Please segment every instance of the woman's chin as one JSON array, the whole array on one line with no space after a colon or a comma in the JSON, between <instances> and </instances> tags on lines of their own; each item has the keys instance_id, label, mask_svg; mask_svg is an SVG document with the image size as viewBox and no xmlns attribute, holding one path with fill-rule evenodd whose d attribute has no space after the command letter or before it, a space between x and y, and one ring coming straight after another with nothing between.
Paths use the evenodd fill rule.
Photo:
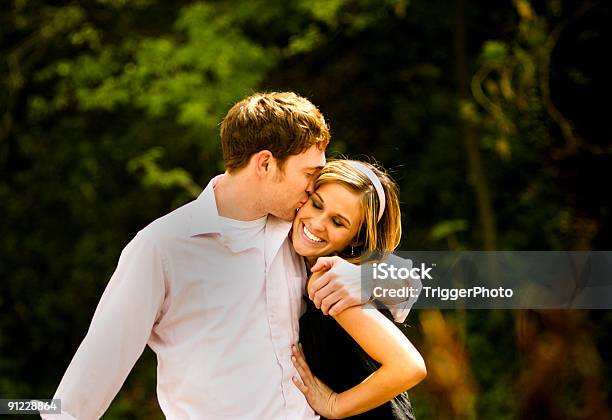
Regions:
<instances>
[{"instance_id":1,"label":"woman's chin","mask_svg":"<svg viewBox=\"0 0 612 420\"><path fill-rule=\"evenodd\" d=\"M301 244L296 244L294 241L294 248L297 254L305 258L310 259L317 258L323 255L321 251L312 248L304 245L300 243Z\"/></svg>"},{"instance_id":2,"label":"woman's chin","mask_svg":"<svg viewBox=\"0 0 612 420\"><path fill-rule=\"evenodd\" d=\"M318 258L320 255L318 253L314 252L314 250L303 247L296 247L295 250L297 254L305 258Z\"/></svg>"}]
</instances>

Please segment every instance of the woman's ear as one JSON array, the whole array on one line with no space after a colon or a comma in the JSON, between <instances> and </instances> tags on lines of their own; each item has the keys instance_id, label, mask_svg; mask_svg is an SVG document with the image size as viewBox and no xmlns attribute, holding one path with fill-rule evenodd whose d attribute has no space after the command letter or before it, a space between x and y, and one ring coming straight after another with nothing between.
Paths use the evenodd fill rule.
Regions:
<instances>
[{"instance_id":1,"label":"woman's ear","mask_svg":"<svg viewBox=\"0 0 612 420\"><path fill-rule=\"evenodd\" d=\"M354 247L359 247L359 246L363 245L363 241L358 238L356 238L348 245Z\"/></svg>"},{"instance_id":2,"label":"woman's ear","mask_svg":"<svg viewBox=\"0 0 612 420\"><path fill-rule=\"evenodd\" d=\"M363 225L359 230L359 231L355 236L349 245L350 246L356 247L363 246L365 242L364 238L362 237L366 234L363 232Z\"/></svg>"}]
</instances>

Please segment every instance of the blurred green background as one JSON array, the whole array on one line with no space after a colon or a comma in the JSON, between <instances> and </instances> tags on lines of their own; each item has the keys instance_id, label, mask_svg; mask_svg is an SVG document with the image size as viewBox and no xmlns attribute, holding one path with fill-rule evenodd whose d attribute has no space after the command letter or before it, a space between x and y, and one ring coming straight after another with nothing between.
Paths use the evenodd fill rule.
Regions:
<instances>
[{"instance_id":1,"label":"blurred green background","mask_svg":"<svg viewBox=\"0 0 612 420\"><path fill-rule=\"evenodd\" d=\"M193 2L150 0L105 0L74 2L4 1L0 21L0 398L50 398L84 335L99 298L123 248L135 233L154 219L192 199L222 167L218 137L219 122L234 102L258 90L292 90L313 100L329 121L333 135L328 155L372 156L389 169L401 186L405 250L612 250L612 193L612 143L610 125L610 50L612 10L611 2L572 1L276 0L244 0ZM410 335L426 359L430 375L410 393L419 419L611 418L611 385L612 311L413 311L408 320ZM162 418L155 395L155 357L148 348L108 411L107 419Z\"/></svg>"}]
</instances>

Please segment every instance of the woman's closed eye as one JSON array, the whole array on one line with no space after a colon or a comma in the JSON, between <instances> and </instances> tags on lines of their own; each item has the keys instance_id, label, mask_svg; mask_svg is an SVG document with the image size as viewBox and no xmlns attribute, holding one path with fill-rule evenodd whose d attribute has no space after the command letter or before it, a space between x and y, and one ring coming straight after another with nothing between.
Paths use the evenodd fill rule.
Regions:
<instances>
[{"instance_id":1,"label":"woman's closed eye","mask_svg":"<svg viewBox=\"0 0 612 420\"><path fill-rule=\"evenodd\" d=\"M342 219L338 217L333 217L332 219L332 223L337 227L343 227L348 229L348 226L344 223ZM319 210L323 210L323 204L317 200L314 196L311 196L310 198L312 202L312 206L316 209Z\"/></svg>"},{"instance_id":2,"label":"woman's closed eye","mask_svg":"<svg viewBox=\"0 0 612 420\"><path fill-rule=\"evenodd\" d=\"M335 218L332 219L334 225L338 227L346 227L339 219Z\"/></svg>"}]
</instances>

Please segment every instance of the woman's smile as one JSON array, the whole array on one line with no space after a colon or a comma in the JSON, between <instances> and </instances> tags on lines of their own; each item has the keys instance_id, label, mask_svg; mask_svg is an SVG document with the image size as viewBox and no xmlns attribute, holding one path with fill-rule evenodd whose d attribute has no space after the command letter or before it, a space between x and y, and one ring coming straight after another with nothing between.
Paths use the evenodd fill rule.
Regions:
<instances>
[{"instance_id":1,"label":"woman's smile","mask_svg":"<svg viewBox=\"0 0 612 420\"><path fill-rule=\"evenodd\" d=\"M302 228L302 232L304 236L306 241L310 242L314 245L319 246L323 246L327 243L326 242L325 240L317 236L310 231L305 224L301 223Z\"/></svg>"}]
</instances>

